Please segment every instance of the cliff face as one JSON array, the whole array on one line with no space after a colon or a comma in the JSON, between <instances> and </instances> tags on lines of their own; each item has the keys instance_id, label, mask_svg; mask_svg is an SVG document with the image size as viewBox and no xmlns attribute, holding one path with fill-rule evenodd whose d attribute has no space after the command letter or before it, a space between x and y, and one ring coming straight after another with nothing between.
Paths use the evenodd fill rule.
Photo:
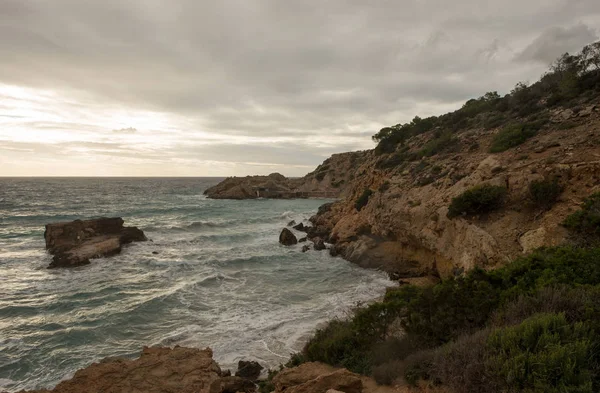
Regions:
<instances>
[{"instance_id":1,"label":"cliff face","mask_svg":"<svg viewBox=\"0 0 600 393\"><path fill-rule=\"evenodd\" d=\"M521 145L496 154L488 153L493 139L501 130L468 129L457 133L442 151L431 156L401 160L436 140L436 132L432 131L413 137L392 153L379 155L374 151L365 152L347 189L347 195L328 209L311 218L314 224L329 231L334 253L365 267L382 268L398 278L429 276L449 277L477 266L486 268L497 266L521 254L542 246L556 245L564 241L568 233L559 225L585 198L600 188L600 116L597 105L591 105L577 114L572 111L553 111L551 124ZM506 201L501 209L486 214L448 218L448 207L454 197L479 184L501 185L508 190ZM546 179L555 179L563 189L555 204L547 207L534 203L530 196L530 183ZM358 210L357 202L366 190L372 190L365 205Z\"/></svg>"}]
</instances>

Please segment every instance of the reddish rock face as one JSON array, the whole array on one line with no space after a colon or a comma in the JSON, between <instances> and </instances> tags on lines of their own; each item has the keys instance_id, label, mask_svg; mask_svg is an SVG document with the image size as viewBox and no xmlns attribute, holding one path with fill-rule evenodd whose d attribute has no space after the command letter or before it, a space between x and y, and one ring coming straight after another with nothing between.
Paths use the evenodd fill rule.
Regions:
<instances>
[{"instance_id":1,"label":"reddish rock face","mask_svg":"<svg viewBox=\"0 0 600 393\"><path fill-rule=\"evenodd\" d=\"M88 264L90 259L114 255L120 253L122 245L137 241L143 241L148 240L141 230L135 227L123 227L124 222L122 218L103 218L83 221L78 219L74 221L48 224L44 235L47 249L55 257L48 268L63 267L73 267Z\"/></svg>"}]
</instances>

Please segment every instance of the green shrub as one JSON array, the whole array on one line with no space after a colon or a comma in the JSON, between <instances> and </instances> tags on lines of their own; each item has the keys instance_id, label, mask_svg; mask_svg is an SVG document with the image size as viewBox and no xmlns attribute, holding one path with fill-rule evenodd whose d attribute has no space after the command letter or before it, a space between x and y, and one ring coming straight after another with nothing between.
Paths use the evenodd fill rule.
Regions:
<instances>
[{"instance_id":1,"label":"green shrub","mask_svg":"<svg viewBox=\"0 0 600 393\"><path fill-rule=\"evenodd\" d=\"M356 210L359 211L365 206L367 205L370 197L373 193L373 191L369 189L365 189L359 198L356 200L355 205Z\"/></svg>"},{"instance_id":2,"label":"green shrub","mask_svg":"<svg viewBox=\"0 0 600 393\"><path fill-rule=\"evenodd\" d=\"M369 343L373 340L368 337L360 337L355 330L351 321L345 321L335 320L328 323L326 327L317 331L313 337L306 345L303 352L308 361L319 361L336 366L345 367L352 371L364 374L370 374L372 362L369 356Z\"/></svg>"},{"instance_id":3,"label":"green shrub","mask_svg":"<svg viewBox=\"0 0 600 393\"><path fill-rule=\"evenodd\" d=\"M531 182L529 186L529 192L532 202L539 207L544 209L548 209L555 203L562 192L563 189L556 177L552 179L547 179Z\"/></svg>"},{"instance_id":4,"label":"green shrub","mask_svg":"<svg viewBox=\"0 0 600 393\"><path fill-rule=\"evenodd\" d=\"M505 387L501 390L537 393L593 393L593 367L591 361L592 344L590 340L592 331L586 323L580 322L570 325L563 314L538 314L524 321L520 325L498 329L492 332L488 338L489 354L486 366L490 373L502 379Z\"/></svg>"},{"instance_id":5,"label":"green shrub","mask_svg":"<svg viewBox=\"0 0 600 393\"><path fill-rule=\"evenodd\" d=\"M536 135L538 127L530 124L513 124L502 129L499 133L494 136L490 149L490 153L497 153L502 152L519 145L523 143L530 138Z\"/></svg>"},{"instance_id":6,"label":"green shrub","mask_svg":"<svg viewBox=\"0 0 600 393\"><path fill-rule=\"evenodd\" d=\"M518 390L514 385L507 385L507 374L514 373L524 385L532 381L531 374L518 374L516 370L524 364L510 363L506 358L521 360L530 357L542 363L534 371L542 380L540 385L552 392L558 380L568 393L577 379L589 372L595 391L600 391L600 351L592 351L588 363L579 362L579 331L586 342L586 348L600 348L600 310L600 248L559 247L538 250L499 269L488 271L475 269L460 277L448 279L430 287L404 286L387 290L383 301L356 309L352 318L347 321L333 321L318 331L306 346L303 353L306 361L320 361L366 374L372 371L381 382L395 379L401 360L405 365L402 371L407 381L414 383L421 379L450 386L458 393L518 391L543 392L534 386ZM558 335L555 330L543 328L552 324L523 322L540 313L557 314L566 321L567 335L552 343L556 347L555 351L535 334L527 336L529 331L542 332L539 336ZM530 338L518 345L530 345L519 354L509 340L521 336ZM552 374L547 371L556 366L565 367L570 374ZM488 332L494 332L502 345L488 344ZM513 334L504 326L519 327ZM581 390L587 392L587 378ZM578 329L583 322L586 330ZM405 336L400 336L399 325Z\"/></svg>"},{"instance_id":7,"label":"green shrub","mask_svg":"<svg viewBox=\"0 0 600 393\"><path fill-rule=\"evenodd\" d=\"M495 210L503 205L507 191L506 187L483 184L474 187L466 191L462 194L452 199L448 212L448 218L453 218L462 215L471 215L485 213Z\"/></svg>"},{"instance_id":8,"label":"green shrub","mask_svg":"<svg viewBox=\"0 0 600 393\"><path fill-rule=\"evenodd\" d=\"M486 362L488 351L487 341L490 333L490 329L484 329L471 334L463 335L454 341L436 349L429 373L431 379L451 388L454 393L477 393L500 392L500 384L497 378L493 378L486 368Z\"/></svg>"},{"instance_id":9,"label":"green shrub","mask_svg":"<svg viewBox=\"0 0 600 393\"><path fill-rule=\"evenodd\" d=\"M404 363L404 377L407 383L413 386L417 386L418 382L422 380L430 380L432 371L435 353L430 350L424 350L407 357Z\"/></svg>"},{"instance_id":10,"label":"green shrub","mask_svg":"<svg viewBox=\"0 0 600 393\"><path fill-rule=\"evenodd\" d=\"M322 181L327 173L326 171L321 171L323 172L318 172L315 176L316 180L320 182L321 181Z\"/></svg>"},{"instance_id":11,"label":"green shrub","mask_svg":"<svg viewBox=\"0 0 600 393\"><path fill-rule=\"evenodd\" d=\"M522 295L517 299L506 304L496 311L490 320L490 324L497 327L514 325L518 324L533 315L541 313L547 313L564 314L566 319L570 323L592 319L600 321L600 288L591 286L580 286L572 289L565 284L543 288L532 295Z\"/></svg>"},{"instance_id":12,"label":"green shrub","mask_svg":"<svg viewBox=\"0 0 600 393\"><path fill-rule=\"evenodd\" d=\"M419 151L419 155L423 157L423 156L428 157L435 155L452 147L457 143L457 139L453 137L451 133L445 133L440 136L426 143L423 148Z\"/></svg>"},{"instance_id":13,"label":"green shrub","mask_svg":"<svg viewBox=\"0 0 600 393\"><path fill-rule=\"evenodd\" d=\"M392 360L392 361L375 366L372 373L373 379L380 385L392 385L401 378L402 378L404 370L404 365L402 361L396 360Z\"/></svg>"},{"instance_id":14,"label":"green shrub","mask_svg":"<svg viewBox=\"0 0 600 393\"><path fill-rule=\"evenodd\" d=\"M600 235L600 192L593 194L585 200L582 209L568 216L563 223L563 226L581 235L586 235L594 237Z\"/></svg>"}]
</instances>

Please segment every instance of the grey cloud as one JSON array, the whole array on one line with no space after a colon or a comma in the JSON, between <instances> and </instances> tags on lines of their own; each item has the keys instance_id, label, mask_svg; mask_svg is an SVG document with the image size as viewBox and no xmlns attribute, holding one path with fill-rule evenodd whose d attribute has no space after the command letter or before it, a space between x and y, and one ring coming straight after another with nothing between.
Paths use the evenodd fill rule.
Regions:
<instances>
[{"instance_id":1,"label":"grey cloud","mask_svg":"<svg viewBox=\"0 0 600 393\"><path fill-rule=\"evenodd\" d=\"M578 51L585 45L598 39L597 31L583 24L579 24L574 26L566 28L557 26L548 29L539 36L517 56L517 60L524 61L537 61L545 64L549 64L561 55L567 52L573 53Z\"/></svg>"},{"instance_id":2,"label":"grey cloud","mask_svg":"<svg viewBox=\"0 0 600 393\"><path fill-rule=\"evenodd\" d=\"M365 148L371 146L369 134L382 126L411 120L420 111L434 114L491 90L507 93L517 80L534 80L545 70L545 64L565 50L576 50L597 36L590 26L600 26L600 3L596 0L509 0L493 3L474 0L456 0L449 8L446 0L375 1L335 0L316 2L270 0L201 2L190 0L157 1L135 0L111 0L88 2L77 0L4 0L0 2L0 36L10 38L0 40L0 83L48 89L70 97L69 110L86 104L165 113L181 120L181 138L195 140L197 130L227 137L249 136L265 142L247 147L249 153L226 143L190 146L198 155L215 156L219 149L246 162L267 153L266 142L277 136L288 138L296 149L311 149L324 134L328 139L323 150L293 162L317 164L322 157L342 148ZM80 131L118 138L158 134L133 122L125 121L103 128L83 124ZM287 163L292 152L283 147L273 147L274 153L265 159L273 163ZM174 143L163 154L188 155L187 147ZM45 125L74 130L75 123L63 126L48 120ZM135 134L117 130L130 125L141 130ZM40 128L45 126L39 122L20 126Z\"/></svg>"}]
</instances>

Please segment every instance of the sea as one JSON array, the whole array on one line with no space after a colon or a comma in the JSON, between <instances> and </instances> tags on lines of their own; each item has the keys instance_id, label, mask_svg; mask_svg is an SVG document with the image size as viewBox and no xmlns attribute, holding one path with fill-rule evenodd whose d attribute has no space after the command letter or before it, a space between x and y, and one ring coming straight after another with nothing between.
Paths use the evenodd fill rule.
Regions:
<instances>
[{"instance_id":1,"label":"sea","mask_svg":"<svg viewBox=\"0 0 600 393\"><path fill-rule=\"evenodd\" d=\"M360 268L338 257L331 257L326 251L301 253L301 244L287 248L278 243L279 232L292 220L306 223L326 199L268 200L207 200L202 191L223 179L216 178L0 178L0 391L15 392L22 389L51 388L78 370L104 358L116 356L136 358L144 346L184 346L213 349L215 358L223 368L234 368L239 360L256 360L266 367L274 367L287 361L291 353L299 351L316 328L333 318L343 318L358 304L375 300L391 283L383 272ZM121 254L113 257L92 260L90 265L68 269L47 269L51 257L46 253L43 236L45 223L112 216L124 217L125 225L142 228L151 241L125 246Z\"/></svg>"}]
</instances>

